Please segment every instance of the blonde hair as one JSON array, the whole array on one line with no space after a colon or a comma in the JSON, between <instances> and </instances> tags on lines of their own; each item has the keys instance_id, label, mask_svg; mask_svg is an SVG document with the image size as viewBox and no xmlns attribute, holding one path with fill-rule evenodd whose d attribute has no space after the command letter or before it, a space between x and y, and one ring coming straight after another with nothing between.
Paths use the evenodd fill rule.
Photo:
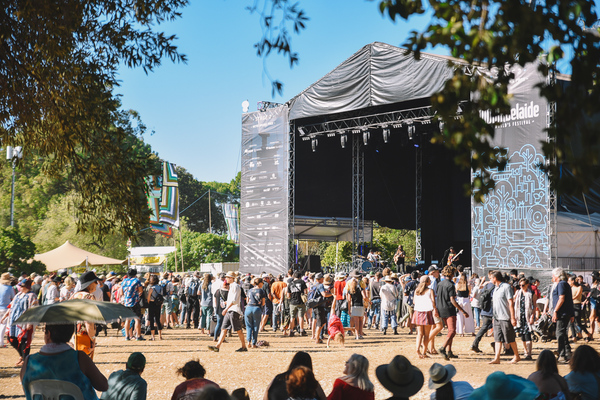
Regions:
<instances>
[{"instance_id":1,"label":"blonde hair","mask_svg":"<svg viewBox=\"0 0 600 400\"><path fill-rule=\"evenodd\" d=\"M427 276L429 275L424 275L420 278L420 282L415 291L415 295L418 296L423 295L428 288L428 282L431 279Z\"/></svg>"},{"instance_id":2,"label":"blonde hair","mask_svg":"<svg viewBox=\"0 0 600 400\"><path fill-rule=\"evenodd\" d=\"M342 345L343 346L345 346L345 337L343 333L342 332L338 332L334 337L334 341Z\"/></svg>"},{"instance_id":3,"label":"blonde hair","mask_svg":"<svg viewBox=\"0 0 600 400\"><path fill-rule=\"evenodd\" d=\"M64 281L65 286L69 289L70 289L75 286L75 285L72 278L69 276L67 276Z\"/></svg>"},{"instance_id":4,"label":"blonde hair","mask_svg":"<svg viewBox=\"0 0 600 400\"><path fill-rule=\"evenodd\" d=\"M358 284L358 281L355 279L349 281L348 284L348 290L347 288L348 293L353 294L355 294Z\"/></svg>"},{"instance_id":5,"label":"blonde hair","mask_svg":"<svg viewBox=\"0 0 600 400\"><path fill-rule=\"evenodd\" d=\"M370 380L368 376L368 371L369 363L367 358L361 355L357 354L353 354L350 358L347 363L348 367L348 374L340 379L347 382L354 381L359 389L371 392L375 391L374 390L374 385Z\"/></svg>"}]
</instances>

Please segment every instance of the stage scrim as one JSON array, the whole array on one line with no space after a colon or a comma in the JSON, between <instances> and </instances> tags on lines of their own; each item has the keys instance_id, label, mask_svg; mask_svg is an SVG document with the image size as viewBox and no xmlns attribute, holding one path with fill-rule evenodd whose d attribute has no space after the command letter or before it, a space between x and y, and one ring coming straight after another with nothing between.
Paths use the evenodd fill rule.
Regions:
<instances>
[{"instance_id":1,"label":"stage scrim","mask_svg":"<svg viewBox=\"0 0 600 400\"><path fill-rule=\"evenodd\" d=\"M258 274L264 272L278 274L287 269L288 259L288 211L289 133L288 106L283 106L262 111L243 114L242 119L241 217L240 222L240 272Z\"/></svg>"},{"instance_id":2,"label":"stage scrim","mask_svg":"<svg viewBox=\"0 0 600 400\"><path fill-rule=\"evenodd\" d=\"M472 209L472 263L474 268L550 268L549 216L550 211L549 196L549 185L547 177L538 167L545 162L540 141L546 141L547 102L539 96L539 89L534 86L546 79L537 71L537 64L529 64L524 68L514 66L515 79L509 86L509 93L513 95L511 114L494 119L487 113L481 112L482 117L489 123L496 122L500 124L497 128L493 144L503 148L507 148L510 161L504 171L495 171L492 176L496 181L496 189L486 197L484 205L474 203Z\"/></svg>"}]
</instances>

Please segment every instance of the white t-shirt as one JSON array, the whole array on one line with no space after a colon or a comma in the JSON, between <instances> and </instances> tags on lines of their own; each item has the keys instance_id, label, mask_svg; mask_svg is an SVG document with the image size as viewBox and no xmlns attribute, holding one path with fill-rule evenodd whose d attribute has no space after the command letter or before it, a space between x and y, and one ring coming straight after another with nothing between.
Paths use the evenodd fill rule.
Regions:
<instances>
[{"instance_id":1,"label":"white t-shirt","mask_svg":"<svg viewBox=\"0 0 600 400\"><path fill-rule=\"evenodd\" d=\"M396 288L393 284L389 283L385 283L380 289L381 305L381 311L395 311L396 307L396 304L398 296L398 292Z\"/></svg>"},{"instance_id":2,"label":"white t-shirt","mask_svg":"<svg viewBox=\"0 0 600 400\"><path fill-rule=\"evenodd\" d=\"M229 290L227 300L227 306L231 305L228 311L233 311L241 314L240 302L241 300L241 289L238 284L234 282L229 285Z\"/></svg>"}]
</instances>

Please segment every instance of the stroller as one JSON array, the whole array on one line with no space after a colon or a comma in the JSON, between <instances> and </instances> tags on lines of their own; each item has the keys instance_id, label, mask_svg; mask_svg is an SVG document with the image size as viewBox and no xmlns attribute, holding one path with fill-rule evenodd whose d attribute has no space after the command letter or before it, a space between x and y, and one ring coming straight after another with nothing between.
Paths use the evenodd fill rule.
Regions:
<instances>
[{"instance_id":1,"label":"stroller","mask_svg":"<svg viewBox=\"0 0 600 400\"><path fill-rule=\"evenodd\" d=\"M555 339L556 323L552 322L552 318L550 314L546 313L547 314L543 314L533 326L534 331L532 337L533 341L537 342L538 340L537 335L542 342L547 342L551 341Z\"/></svg>"}]
</instances>

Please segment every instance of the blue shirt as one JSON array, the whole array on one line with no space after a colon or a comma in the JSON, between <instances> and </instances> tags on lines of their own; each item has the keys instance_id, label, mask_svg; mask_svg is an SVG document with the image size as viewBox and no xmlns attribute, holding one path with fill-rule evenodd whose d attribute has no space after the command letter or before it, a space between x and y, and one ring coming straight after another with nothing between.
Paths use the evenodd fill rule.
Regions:
<instances>
[{"instance_id":1,"label":"blue shirt","mask_svg":"<svg viewBox=\"0 0 600 400\"><path fill-rule=\"evenodd\" d=\"M11 285L7 285L1 284L0 287L0 309L6 309L10 304L15 296L15 292L12 286Z\"/></svg>"},{"instance_id":2,"label":"blue shirt","mask_svg":"<svg viewBox=\"0 0 600 400\"><path fill-rule=\"evenodd\" d=\"M108 379L108 385L109 389L101 395L101 400L146 400L147 392L147 382L137 373L127 369L113 372Z\"/></svg>"},{"instance_id":3,"label":"blue shirt","mask_svg":"<svg viewBox=\"0 0 600 400\"><path fill-rule=\"evenodd\" d=\"M264 290L257 287L254 287L246 292L247 300L248 302L248 306L261 306L262 304L262 298L266 298L266 294Z\"/></svg>"},{"instance_id":4,"label":"blue shirt","mask_svg":"<svg viewBox=\"0 0 600 400\"><path fill-rule=\"evenodd\" d=\"M123 293L123 305L127 307L132 307L136 305L139 301L140 298L140 294L137 288L141 287L141 283L139 279L135 277L131 278L127 278L123 280L121 286Z\"/></svg>"}]
</instances>

